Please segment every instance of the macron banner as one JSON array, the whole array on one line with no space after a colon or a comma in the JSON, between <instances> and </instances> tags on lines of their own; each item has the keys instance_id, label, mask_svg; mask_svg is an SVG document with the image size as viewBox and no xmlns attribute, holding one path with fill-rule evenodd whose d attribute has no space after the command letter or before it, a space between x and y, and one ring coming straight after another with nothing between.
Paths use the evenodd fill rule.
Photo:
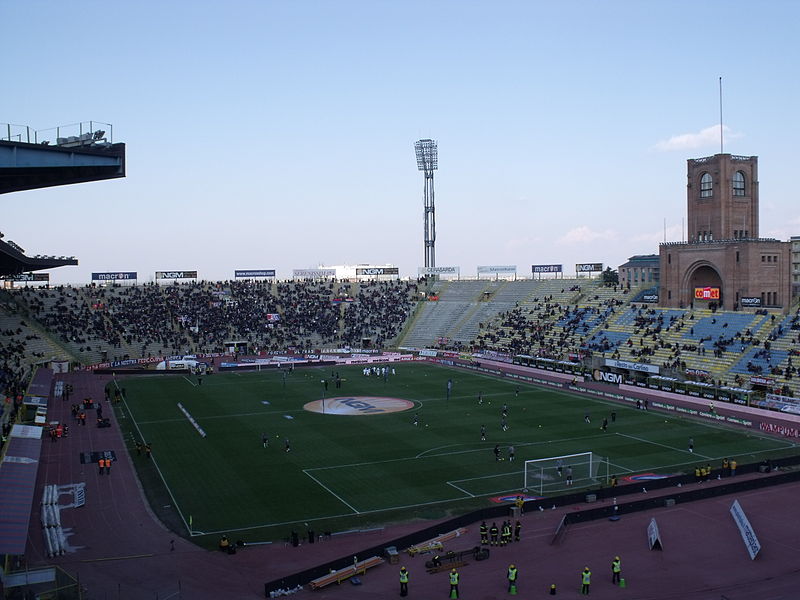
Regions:
<instances>
[{"instance_id":1,"label":"macron banner","mask_svg":"<svg viewBox=\"0 0 800 600\"><path fill-rule=\"evenodd\" d=\"M563 264L549 264L545 265L532 265L532 273L562 273L563 268Z\"/></svg>"},{"instance_id":2,"label":"macron banner","mask_svg":"<svg viewBox=\"0 0 800 600\"><path fill-rule=\"evenodd\" d=\"M265 269L261 270L235 270L235 278L252 278L271 277L275 277L276 273L275 269Z\"/></svg>"},{"instance_id":3,"label":"macron banner","mask_svg":"<svg viewBox=\"0 0 800 600\"><path fill-rule=\"evenodd\" d=\"M137 280L137 272L92 272L91 277L92 281L105 281L128 280Z\"/></svg>"}]
</instances>

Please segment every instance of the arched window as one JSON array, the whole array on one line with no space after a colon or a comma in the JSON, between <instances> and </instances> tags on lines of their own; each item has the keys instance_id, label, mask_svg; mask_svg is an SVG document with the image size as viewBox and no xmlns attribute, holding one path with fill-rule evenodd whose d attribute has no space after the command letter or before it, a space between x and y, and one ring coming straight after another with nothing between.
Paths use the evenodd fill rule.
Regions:
<instances>
[{"instance_id":1,"label":"arched window","mask_svg":"<svg viewBox=\"0 0 800 600\"><path fill-rule=\"evenodd\" d=\"M700 198L707 198L712 197L713 193L713 182L712 178L710 174L706 172L701 176L700 181Z\"/></svg>"},{"instance_id":2,"label":"arched window","mask_svg":"<svg viewBox=\"0 0 800 600\"><path fill-rule=\"evenodd\" d=\"M741 171L736 171L733 177L732 185L733 191L733 196L745 196L745 174Z\"/></svg>"}]
</instances>

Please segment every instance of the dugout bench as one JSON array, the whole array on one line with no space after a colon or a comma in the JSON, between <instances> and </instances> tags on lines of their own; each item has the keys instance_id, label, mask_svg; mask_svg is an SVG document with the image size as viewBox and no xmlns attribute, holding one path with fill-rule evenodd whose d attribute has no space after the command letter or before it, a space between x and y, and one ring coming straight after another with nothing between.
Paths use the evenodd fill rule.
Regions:
<instances>
[{"instance_id":1,"label":"dugout bench","mask_svg":"<svg viewBox=\"0 0 800 600\"><path fill-rule=\"evenodd\" d=\"M368 569L384 563L384 559L374 555L373 557L360 561L351 566L332 572L313 580L309 584L310 588L314 590L322 588L333 583L341 584L344 581L358 574L364 575Z\"/></svg>"}]
</instances>

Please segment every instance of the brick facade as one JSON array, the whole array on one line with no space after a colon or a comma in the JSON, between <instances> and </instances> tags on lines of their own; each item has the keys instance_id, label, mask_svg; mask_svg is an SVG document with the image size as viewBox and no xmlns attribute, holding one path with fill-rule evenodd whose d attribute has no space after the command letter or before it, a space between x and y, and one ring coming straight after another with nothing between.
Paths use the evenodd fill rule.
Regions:
<instances>
[{"instance_id":1,"label":"brick facade","mask_svg":"<svg viewBox=\"0 0 800 600\"><path fill-rule=\"evenodd\" d=\"M737 310L742 308L741 298L761 298L761 307L788 310L792 299L791 267L792 263L791 244L772 239L759 239L757 158L719 154L715 156L688 160L687 179L688 243L662 243L659 250L660 266L659 304L668 307L706 307L713 303L724 310ZM695 288L719 288L719 299L695 299Z\"/></svg>"}]
</instances>

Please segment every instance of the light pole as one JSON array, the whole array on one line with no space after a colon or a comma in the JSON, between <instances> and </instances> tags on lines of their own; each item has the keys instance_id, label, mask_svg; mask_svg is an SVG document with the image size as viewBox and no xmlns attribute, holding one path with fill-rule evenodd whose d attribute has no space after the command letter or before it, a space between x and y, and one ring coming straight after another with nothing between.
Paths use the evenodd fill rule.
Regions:
<instances>
[{"instance_id":1,"label":"light pole","mask_svg":"<svg viewBox=\"0 0 800 600\"><path fill-rule=\"evenodd\" d=\"M436 237L435 228L434 179L434 171L438 169L438 149L436 140L426 139L415 142L415 151L418 169L424 172L424 267L435 267L435 241Z\"/></svg>"}]
</instances>

